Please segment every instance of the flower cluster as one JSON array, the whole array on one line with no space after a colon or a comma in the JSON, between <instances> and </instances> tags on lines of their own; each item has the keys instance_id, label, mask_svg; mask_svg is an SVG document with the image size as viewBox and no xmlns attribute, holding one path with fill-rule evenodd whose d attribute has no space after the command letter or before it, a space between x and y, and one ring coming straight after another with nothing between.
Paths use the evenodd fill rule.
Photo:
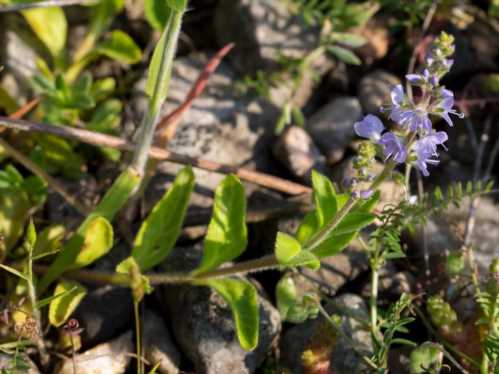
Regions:
<instances>
[{"instance_id":1,"label":"flower cluster","mask_svg":"<svg viewBox=\"0 0 499 374\"><path fill-rule=\"evenodd\" d=\"M454 97L451 91L440 85L440 80L451 68L453 61L447 58L454 53L453 37L443 32L434 42L430 51L426 57L424 69L421 74L409 74L405 76L411 87L417 87L421 95L415 100L405 92L401 84L396 86L391 91L392 106L381 108L397 126L393 131L386 130L382 122L377 116L370 114L353 125L357 135L370 140L381 147L384 155L385 161L389 159L397 163L411 162L421 171L424 176L429 176L428 165L434 165L439 164L437 148L441 146L446 149L444 145L448 138L445 131L434 131L430 117L435 116L444 119L449 126L453 126L451 115L455 115L462 118L462 114L453 109Z\"/></svg>"}]
</instances>

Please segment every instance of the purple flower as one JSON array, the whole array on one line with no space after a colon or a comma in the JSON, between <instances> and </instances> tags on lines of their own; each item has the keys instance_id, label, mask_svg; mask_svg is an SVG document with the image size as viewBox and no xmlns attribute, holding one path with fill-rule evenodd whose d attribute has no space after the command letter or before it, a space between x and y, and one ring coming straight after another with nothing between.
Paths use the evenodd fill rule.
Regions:
<instances>
[{"instance_id":1,"label":"purple flower","mask_svg":"<svg viewBox=\"0 0 499 374\"><path fill-rule=\"evenodd\" d=\"M426 84L428 84L434 87L438 85L439 80L437 76L436 75L432 75L428 69L424 69L422 74L408 74L406 75L406 79L413 85L418 86L422 86Z\"/></svg>"},{"instance_id":2,"label":"purple flower","mask_svg":"<svg viewBox=\"0 0 499 374\"><path fill-rule=\"evenodd\" d=\"M407 128L411 131L415 132L419 129L423 129L427 131L431 131L432 127L432 123L426 110L415 107L417 108L403 110L400 114L398 123L402 126Z\"/></svg>"},{"instance_id":3,"label":"purple flower","mask_svg":"<svg viewBox=\"0 0 499 374\"><path fill-rule=\"evenodd\" d=\"M453 124L449 114L457 115L459 118L463 118L464 114L458 112L452 108L454 105L454 97L453 92L449 90L442 87L439 93L440 99L437 103L435 107L435 114L441 116L452 128Z\"/></svg>"},{"instance_id":4,"label":"purple flower","mask_svg":"<svg viewBox=\"0 0 499 374\"><path fill-rule=\"evenodd\" d=\"M402 163L406 160L407 156L407 151L404 144L402 142L394 133L390 132L386 132L386 133L382 135L378 143L383 146L383 149L386 160L392 157L394 161L398 163Z\"/></svg>"},{"instance_id":5,"label":"purple flower","mask_svg":"<svg viewBox=\"0 0 499 374\"><path fill-rule=\"evenodd\" d=\"M360 191L360 198L364 199L368 199L374 194L374 190L370 189L368 189Z\"/></svg>"},{"instance_id":6,"label":"purple flower","mask_svg":"<svg viewBox=\"0 0 499 374\"><path fill-rule=\"evenodd\" d=\"M445 147L443 144L448 138L447 134L442 131L438 132L432 132L427 136L416 141L413 148L416 154L417 158L416 163L416 167L421 171L424 176L429 176L428 168L428 164L432 165L436 165L439 163L437 150L437 146L441 145Z\"/></svg>"},{"instance_id":7,"label":"purple flower","mask_svg":"<svg viewBox=\"0 0 499 374\"><path fill-rule=\"evenodd\" d=\"M381 121L377 116L369 114L362 119L362 121L354 123L354 127L355 133L359 136L365 138L370 139L374 142L378 142L384 129L384 127Z\"/></svg>"},{"instance_id":8,"label":"purple flower","mask_svg":"<svg viewBox=\"0 0 499 374\"><path fill-rule=\"evenodd\" d=\"M407 100L402 85L399 84L394 87L391 92L391 97L393 105L389 108L390 112L389 118L396 122L403 127L407 128L411 131L416 131L421 128L427 131L431 131L432 125L427 112L424 109L416 107L407 107Z\"/></svg>"}]
</instances>

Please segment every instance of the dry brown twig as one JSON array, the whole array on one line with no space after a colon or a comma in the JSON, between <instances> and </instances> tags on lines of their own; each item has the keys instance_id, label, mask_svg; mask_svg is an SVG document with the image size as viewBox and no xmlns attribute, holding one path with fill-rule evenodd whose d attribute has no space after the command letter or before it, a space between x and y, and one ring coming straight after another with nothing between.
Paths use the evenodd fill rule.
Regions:
<instances>
[{"instance_id":1,"label":"dry brown twig","mask_svg":"<svg viewBox=\"0 0 499 374\"><path fill-rule=\"evenodd\" d=\"M192 105L195 99L199 97L204 91L208 82L209 78L217 68L222 60L230 51L234 46L233 42L225 46L216 53L208 62L192 87L183 103L179 105L176 109L161 119L157 125L156 136L156 141L155 145L159 147L165 147L174 135L179 122L183 115Z\"/></svg>"},{"instance_id":2,"label":"dry brown twig","mask_svg":"<svg viewBox=\"0 0 499 374\"><path fill-rule=\"evenodd\" d=\"M235 174L243 180L285 193L292 195L311 193L311 188L294 182L267 174L240 167L223 164L214 161L206 160L176 153L156 147L150 147L149 156L154 159L169 161L175 163L191 166L206 170L224 174L231 173ZM51 125L21 120L13 120L7 117L0 117L0 125L15 130L50 134L80 141L89 144L97 146L104 146L130 152L134 150L135 146L126 140L118 137L94 132L82 129Z\"/></svg>"}]
</instances>

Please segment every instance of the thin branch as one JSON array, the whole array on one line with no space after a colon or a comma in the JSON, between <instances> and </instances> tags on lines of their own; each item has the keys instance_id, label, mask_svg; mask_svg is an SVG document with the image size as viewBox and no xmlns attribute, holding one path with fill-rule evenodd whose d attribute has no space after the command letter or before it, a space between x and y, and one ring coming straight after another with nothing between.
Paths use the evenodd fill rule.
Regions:
<instances>
[{"instance_id":1,"label":"thin branch","mask_svg":"<svg viewBox=\"0 0 499 374\"><path fill-rule=\"evenodd\" d=\"M58 7L62 7L76 5L90 5L95 4L99 1L95 0L46 0L38 2L17 4L8 5L0 7L0 13L11 12L15 12L30 9L37 8Z\"/></svg>"},{"instance_id":2,"label":"thin branch","mask_svg":"<svg viewBox=\"0 0 499 374\"><path fill-rule=\"evenodd\" d=\"M198 168L223 174L234 173L243 180L285 193L292 195L310 193L312 189L306 186L277 177L267 174L235 166L233 166L180 154L156 147L151 147L148 155L152 158L185 165L190 165ZM0 126L4 126L13 129L21 131L30 131L55 135L80 141L97 146L104 146L114 148L125 151L134 152L135 145L121 138L86 130L61 126L57 126L19 120L14 120L4 117L0 117Z\"/></svg>"},{"instance_id":3,"label":"thin branch","mask_svg":"<svg viewBox=\"0 0 499 374\"><path fill-rule=\"evenodd\" d=\"M225 46L216 53L207 63L183 102L173 111L161 119L157 125L156 132L156 140L155 145L159 147L166 146L173 137L179 122L184 113L191 107L195 99L199 97L204 91L210 77L218 67L222 60L230 51L234 46L233 42Z\"/></svg>"}]
</instances>

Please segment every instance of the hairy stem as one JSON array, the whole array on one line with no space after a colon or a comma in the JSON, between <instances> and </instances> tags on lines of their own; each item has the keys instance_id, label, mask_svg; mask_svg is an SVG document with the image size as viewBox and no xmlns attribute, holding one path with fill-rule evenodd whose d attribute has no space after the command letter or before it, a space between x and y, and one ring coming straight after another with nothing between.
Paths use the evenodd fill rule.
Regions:
<instances>
[{"instance_id":1,"label":"hairy stem","mask_svg":"<svg viewBox=\"0 0 499 374\"><path fill-rule=\"evenodd\" d=\"M140 313L139 308L140 302L134 300L134 315L135 321L136 343L137 365L137 374L144 374L144 363L142 359L142 341L141 330Z\"/></svg>"}]
</instances>

